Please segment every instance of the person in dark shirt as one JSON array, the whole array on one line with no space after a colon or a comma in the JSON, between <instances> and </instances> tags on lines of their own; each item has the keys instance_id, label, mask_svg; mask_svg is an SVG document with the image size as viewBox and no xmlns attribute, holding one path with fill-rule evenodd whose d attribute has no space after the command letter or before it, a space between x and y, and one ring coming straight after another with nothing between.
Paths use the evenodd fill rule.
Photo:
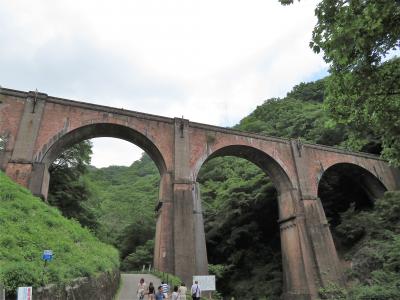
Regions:
<instances>
[{"instance_id":1,"label":"person in dark shirt","mask_svg":"<svg viewBox=\"0 0 400 300\"><path fill-rule=\"evenodd\" d=\"M155 300L163 300L165 298L164 294L162 290L162 286L160 286L159 285L158 290L155 295Z\"/></svg>"},{"instance_id":2,"label":"person in dark shirt","mask_svg":"<svg viewBox=\"0 0 400 300\"><path fill-rule=\"evenodd\" d=\"M148 300L155 300L155 288L152 282L150 282L149 285L147 293L148 295Z\"/></svg>"}]
</instances>

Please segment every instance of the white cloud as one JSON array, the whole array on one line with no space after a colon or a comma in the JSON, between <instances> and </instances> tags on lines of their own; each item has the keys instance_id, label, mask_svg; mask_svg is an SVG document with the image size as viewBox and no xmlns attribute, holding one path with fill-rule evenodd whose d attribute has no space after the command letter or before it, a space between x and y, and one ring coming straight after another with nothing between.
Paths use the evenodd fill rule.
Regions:
<instances>
[{"instance_id":1,"label":"white cloud","mask_svg":"<svg viewBox=\"0 0 400 300\"><path fill-rule=\"evenodd\" d=\"M0 49L0 84L6 87L27 90L38 89L51 95L174 117L184 116L190 120L224 126L234 125L267 98L285 95L292 86L327 69L321 57L314 54L308 46L315 20L314 13L317 0L305 0L290 6L281 6L277 0L261 0L241 1L237 0L201 1L180 0L114 1L87 0L83 1L45 1L14 0L0 3L0 38L2 42Z\"/></svg>"},{"instance_id":2,"label":"white cloud","mask_svg":"<svg viewBox=\"0 0 400 300\"><path fill-rule=\"evenodd\" d=\"M113 138L96 138L92 139L93 147L93 153L91 161L91 164L99 168L108 166L113 165L123 165L128 166L138 159L142 156L143 150L127 141Z\"/></svg>"}]
</instances>

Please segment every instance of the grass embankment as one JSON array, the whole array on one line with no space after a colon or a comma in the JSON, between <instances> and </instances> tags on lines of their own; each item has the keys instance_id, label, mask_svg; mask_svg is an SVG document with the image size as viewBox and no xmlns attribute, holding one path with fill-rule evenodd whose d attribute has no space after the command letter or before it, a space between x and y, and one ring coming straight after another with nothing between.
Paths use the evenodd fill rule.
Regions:
<instances>
[{"instance_id":1,"label":"grass embankment","mask_svg":"<svg viewBox=\"0 0 400 300\"><path fill-rule=\"evenodd\" d=\"M48 283L65 284L78 277L93 276L101 272L108 271L119 267L119 258L118 251L114 248L101 242L90 233L86 228L82 228L78 222L64 218L57 209L51 207L38 198L33 196L28 190L11 181L7 176L0 172L0 281L4 284L8 294L12 294L18 286L29 286L38 287ZM46 272L44 272L44 263L41 257L44 249L53 249L54 259L47 264Z\"/></svg>"}]
</instances>

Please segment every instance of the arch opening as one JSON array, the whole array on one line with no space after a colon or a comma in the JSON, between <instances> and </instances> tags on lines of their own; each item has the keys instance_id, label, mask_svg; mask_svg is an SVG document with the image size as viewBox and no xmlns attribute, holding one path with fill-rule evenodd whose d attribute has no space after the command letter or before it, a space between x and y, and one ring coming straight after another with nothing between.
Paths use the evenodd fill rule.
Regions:
<instances>
[{"instance_id":1,"label":"arch opening","mask_svg":"<svg viewBox=\"0 0 400 300\"><path fill-rule=\"evenodd\" d=\"M117 124L103 123L96 123L94 124L86 125L73 130L62 136L46 149L41 150L42 155L38 159L39 161L44 163L48 166L66 149L77 143L94 138L103 137L109 137L122 139L132 143L141 148L150 156L155 163L160 173L163 174L167 169L164 158L159 150L150 139L137 131L129 127Z\"/></svg>"},{"instance_id":2,"label":"arch opening","mask_svg":"<svg viewBox=\"0 0 400 300\"><path fill-rule=\"evenodd\" d=\"M258 149L252 147L240 145L234 145L230 146L227 146L219 149L214 152L200 165L195 177L196 179L200 169L204 163L206 163L214 158L219 157L231 156L234 157L242 158L254 164L259 167L262 171L266 173L272 181L276 187L279 193L292 188L292 184L287 174L280 164L274 159L270 156L264 152Z\"/></svg>"},{"instance_id":3,"label":"arch opening","mask_svg":"<svg viewBox=\"0 0 400 300\"><path fill-rule=\"evenodd\" d=\"M207 251L211 272L217 274L217 284L224 297L228 297L240 294L245 298L279 298L283 292L284 286L283 266L281 250L280 227L277 221L280 217L279 208L281 200L279 194L284 193L291 185L290 180L280 165L272 158L265 153L255 148L244 146L229 146L218 150L208 157L201 167L196 178L200 186L203 209ZM249 295L239 286L246 285Z\"/></svg>"},{"instance_id":4,"label":"arch opening","mask_svg":"<svg viewBox=\"0 0 400 300\"><path fill-rule=\"evenodd\" d=\"M84 226L89 227L96 236L102 241L113 245L120 251L121 265L122 270L131 270L143 265L153 264L156 221L154 210L159 199L161 175L165 173L166 167L163 157L155 145L146 137L130 128L124 126L112 124L91 124L74 130L66 134L52 144L43 154L41 161L50 171L49 182L50 190L48 201L51 205L58 207L66 217L77 219ZM138 146L146 152L142 157L128 166L112 166L98 169L87 164L84 172L73 170L66 170L73 165L68 165L58 174L54 173L51 167L65 152L77 147L84 147L88 140L96 137L110 137L125 140ZM69 186L63 186L65 179L71 180ZM138 260L137 250L143 255ZM113 149L118 156L118 148ZM59 185L52 191L55 184Z\"/></svg>"},{"instance_id":5,"label":"arch opening","mask_svg":"<svg viewBox=\"0 0 400 300\"><path fill-rule=\"evenodd\" d=\"M339 163L328 168L323 174L318 185L318 196L320 199L330 226L334 242L340 258L359 241L365 235L365 229L361 226L348 226L351 221L349 218L355 218L360 212L373 210L375 201L383 196L384 192L387 190L380 180L367 170L359 166L348 163Z\"/></svg>"}]
</instances>

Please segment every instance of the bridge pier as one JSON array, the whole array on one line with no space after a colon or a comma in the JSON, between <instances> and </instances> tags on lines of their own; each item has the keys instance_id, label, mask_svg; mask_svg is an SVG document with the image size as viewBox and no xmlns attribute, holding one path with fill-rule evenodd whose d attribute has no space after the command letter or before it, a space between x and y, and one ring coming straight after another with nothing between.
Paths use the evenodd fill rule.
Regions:
<instances>
[{"instance_id":1,"label":"bridge pier","mask_svg":"<svg viewBox=\"0 0 400 300\"><path fill-rule=\"evenodd\" d=\"M23 186L28 188L31 176L33 165L31 162L15 161L9 161L7 165L6 166L5 171L6 175L12 179L14 181Z\"/></svg>"},{"instance_id":2,"label":"bridge pier","mask_svg":"<svg viewBox=\"0 0 400 300\"><path fill-rule=\"evenodd\" d=\"M208 275L208 267L203 219L202 215L200 193L196 182L193 182L190 165L190 148L189 121L184 119L174 118L175 129L174 136L174 167L173 200L174 207L173 218L173 226L174 234L173 238L174 260L174 273L189 285L191 284L193 275Z\"/></svg>"},{"instance_id":3,"label":"bridge pier","mask_svg":"<svg viewBox=\"0 0 400 300\"><path fill-rule=\"evenodd\" d=\"M313 299L317 298L317 289L315 281L315 273L313 264L312 253L305 223L304 216L301 209L298 197L298 190L291 188L280 188L278 199L279 207L279 215L280 233L282 257L283 281L283 293L282 298L286 300L298 299L305 300Z\"/></svg>"},{"instance_id":4,"label":"bridge pier","mask_svg":"<svg viewBox=\"0 0 400 300\"><path fill-rule=\"evenodd\" d=\"M304 232L310 248L309 254L312 259L312 270L306 273L313 273L313 279L309 277L309 283L314 282L315 290L315 299L317 296L316 287L324 287L331 283L335 283L340 285L344 285L344 278L343 269L341 266L325 214L322 204L317 194L318 188L318 180L315 176L319 173L309 169L311 165L309 155L298 141L291 141L292 153L295 169L296 167L297 180L299 188L299 211L304 220Z\"/></svg>"},{"instance_id":5,"label":"bridge pier","mask_svg":"<svg viewBox=\"0 0 400 300\"><path fill-rule=\"evenodd\" d=\"M336 283L340 285L344 285L344 281L343 270L340 263L328 223L320 199L317 197L310 199L302 199L305 215L306 226L310 238L316 264L318 276L321 286L326 286L331 283Z\"/></svg>"},{"instance_id":6,"label":"bridge pier","mask_svg":"<svg viewBox=\"0 0 400 300\"><path fill-rule=\"evenodd\" d=\"M171 172L167 172L161 175L159 194L159 203L156 209L158 216L157 216L155 241L154 258L153 264L156 269L164 272L173 273L175 272L174 263L174 246L173 242L174 232L173 216L174 212L173 194Z\"/></svg>"},{"instance_id":7,"label":"bridge pier","mask_svg":"<svg viewBox=\"0 0 400 300\"><path fill-rule=\"evenodd\" d=\"M29 184L29 188L35 196L37 196L45 200L47 199L49 187L50 177L48 169L48 166L44 163L33 163L33 166L31 174L31 178Z\"/></svg>"},{"instance_id":8,"label":"bridge pier","mask_svg":"<svg viewBox=\"0 0 400 300\"><path fill-rule=\"evenodd\" d=\"M47 165L43 163L32 163L12 162L8 162L5 172L8 176L16 182L27 188L31 191L33 195L37 196L45 200L47 199L50 178Z\"/></svg>"}]
</instances>

